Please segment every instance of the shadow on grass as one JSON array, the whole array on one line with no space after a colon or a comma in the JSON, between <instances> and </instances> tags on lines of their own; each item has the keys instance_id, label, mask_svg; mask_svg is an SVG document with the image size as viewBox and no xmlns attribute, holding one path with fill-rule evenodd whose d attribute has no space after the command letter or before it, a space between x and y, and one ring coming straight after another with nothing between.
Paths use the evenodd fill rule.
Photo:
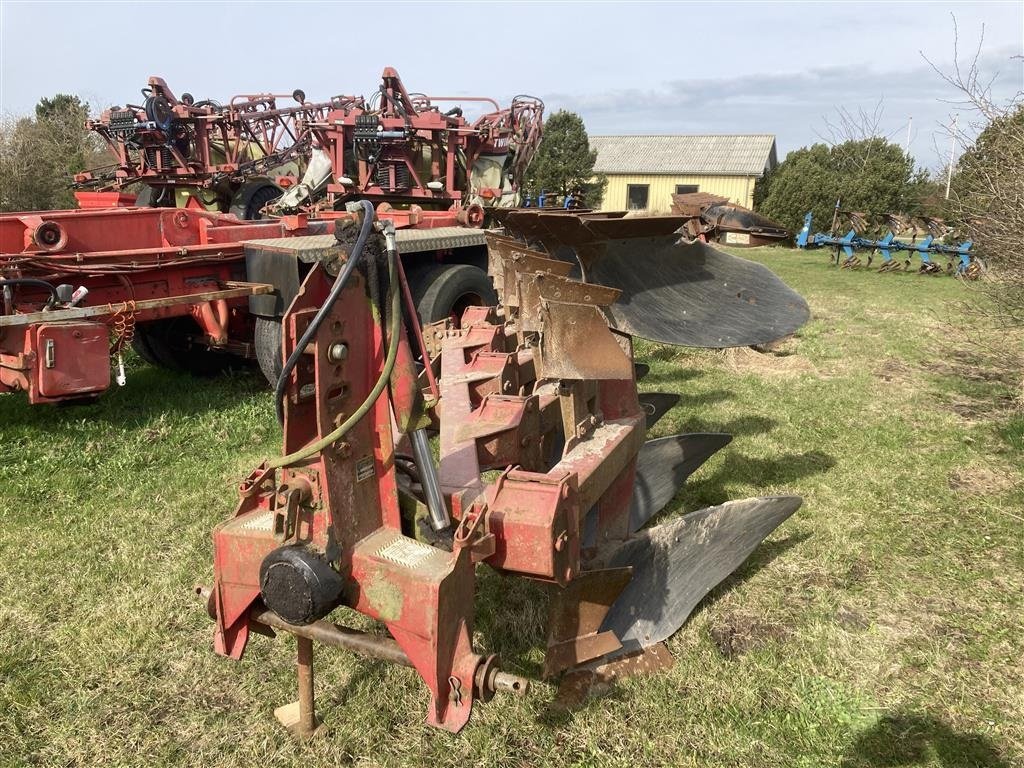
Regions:
<instances>
[{"instance_id":1,"label":"shadow on grass","mask_svg":"<svg viewBox=\"0 0 1024 768\"><path fill-rule=\"evenodd\" d=\"M671 368L664 371L650 371L644 374L642 378L642 383L646 389L649 384L660 383L674 383L679 384L696 379L704 375L704 371L692 368Z\"/></svg>"},{"instance_id":2,"label":"shadow on grass","mask_svg":"<svg viewBox=\"0 0 1024 768\"><path fill-rule=\"evenodd\" d=\"M542 672L542 661L537 660L536 650L545 648L547 640L548 606L552 587L529 579L503 575L489 568L477 569L476 585L477 606L475 628L482 635L488 652L500 654L505 669L539 679Z\"/></svg>"},{"instance_id":3,"label":"shadow on grass","mask_svg":"<svg viewBox=\"0 0 1024 768\"><path fill-rule=\"evenodd\" d=\"M702 600L696 606L677 631L685 627L694 616L713 604L724 595L744 582L785 552L808 538L810 533L792 535L780 540L760 544L755 551L735 572L720 583ZM597 683L596 687L579 700L571 692L566 699L560 694L543 709L537 721L548 726L561 726L573 719L577 713L595 707L605 707L608 700L622 700L627 695L621 687L610 681Z\"/></svg>"},{"instance_id":4,"label":"shadow on grass","mask_svg":"<svg viewBox=\"0 0 1024 768\"><path fill-rule=\"evenodd\" d=\"M677 407L682 407L684 412L692 412L697 406L723 401L731 397L732 393L722 390L715 390L704 394L690 395L668 392L645 391L639 393L640 406L647 414L646 426L649 432L664 416L674 413ZM674 428L679 433L725 432L732 435L768 431L775 425L774 421L757 417L735 419L722 424L716 424L698 419L688 419L681 428Z\"/></svg>"},{"instance_id":5,"label":"shadow on grass","mask_svg":"<svg viewBox=\"0 0 1024 768\"><path fill-rule=\"evenodd\" d=\"M677 406L687 409L693 409L699 406L722 402L730 399L734 397L735 393L730 390L717 389L705 392L690 394L680 394L680 399Z\"/></svg>"},{"instance_id":6,"label":"shadow on grass","mask_svg":"<svg viewBox=\"0 0 1024 768\"><path fill-rule=\"evenodd\" d=\"M357 668L343 683L333 684L316 694L316 703L318 710L318 715L328 712L343 712L345 706L350 703L350 698L360 696L360 688L366 687L372 690L380 686L388 673L391 663L369 657L360 656Z\"/></svg>"},{"instance_id":7,"label":"shadow on grass","mask_svg":"<svg viewBox=\"0 0 1024 768\"><path fill-rule=\"evenodd\" d=\"M714 422L696 418L689 418L680 425L679 433L697 433L718 432L725 433L735 436L761 434L770 432L777 424L775 420L761 416L745 416L725 422Z\"/></svg>"},{"instance_id":8,"label":"shadow on grass","mask_svg":"<svg viewBox=\"0 0 1024 768\"><path fill-rule=\"evenodd\" d=\"M689 499L696 500L705 505L716 505L730 500L734 496L728 489L738 483L749 483L758 487L787 484L808 476L827 472L836 465L836 460L830 455L820 451L810 451L798 454L784 454L772 459L760 459L733 452L727 454L725 460L712 476L686 484L683 490Z\"/></svg>"},{"instance_id":9,"label":"shadow on grass","mask_svg":"<svg viewBox=\"0 0 1024 768\"><path fill-rule=\"evenodd\" d=\"M813 535L809 532L792 533L781 539L762 542L740 566L709 592L707 597L698 604L690 618L700 612L710 608L729 592L747 581L788 551L802 543Z\"/></svg>"},{"instance_id":10,"label":"shadow on grass","mask_svg":"<svg viewBox=\"0 0 1024 768\"><path fill-rule=\"evenodd\" d=\"M82 420L105 423L122 428L133 428L147 423L153 418L163 414L179 417L195 416L208 411L220 409L236 403L242 398L257 396L268 390L265 380L257 370L246 368L231 371L215 377L201 378L148 366L142 366L129 371L127 386L120 388L115 385L96 400L78 403L71 401L57 405L44 404L32 406L25 395L16 393L0 397L0 420L6 427L61 428Z\"/></svg>"},{"instance_id":11,"label":"shadow on grass","mask_svg":"<svg viewBox=\"0 0 1024 768\"><path fill-rule=\"evenodd\" d=\"M600 692L589 695L577 704L569 705L560 702L557 697L544 705L536 718L536 722L548 728L556 728L568 725L576 718L578 714L589 710L600 711L607 707L610 702L624 701L627 695L624 689L619 685L612 683L600 686Z\"/></svg>"},{"instance_id":12,"label":"shadow on grass","mask_svg":"<svg viewBox=\"0 0 1024 768\"><path fill-rule=\"evenodd\" d=\"M945 722L930 715L905 713L884 716L873 726L860 734L848 749L841 764L843 768L876 768L921 765L933 759L943 768L1009 768L1010 764L1000 756L999 751L990 739L980 734L957 732Z\"/></svg>"}]
</instances>

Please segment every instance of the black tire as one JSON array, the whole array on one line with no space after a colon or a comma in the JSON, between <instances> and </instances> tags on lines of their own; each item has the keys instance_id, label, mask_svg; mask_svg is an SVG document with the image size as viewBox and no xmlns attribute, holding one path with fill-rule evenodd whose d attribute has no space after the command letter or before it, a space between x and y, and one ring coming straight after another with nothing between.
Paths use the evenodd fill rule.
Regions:
<instances>
[{"instance_id":1,"label":"black tire","mask_svg":"<svg viewBox=\"0 0 1024 768\"><path fill-rule=\"evenodd\" d=\"M428 324L448 318L459 320L464 309L469 306L491 306L497 304L497 296L490 279L485 271L475 266L464 264L445 264L415 272L410 278L413 297L421 323Z\"/></svg>"},{"instance_id":2,"label":"black tire","mask_svg":"<svg viewBox=\"0 0 1024 768\"><path fill-rule=\"evenodd\" d=\"M487 273L472 265L452 264L435 266L414 271L409 275L413 297L422 323L429 323L451 317L457 320L467 305L491 306L497 303L497 297ZM278 318L256 317L254 347L261 372L271 385L276 385L283 368L282 347L282 321Z\"/></svg>"},{"instance_id":3,"label":"black tire","mask_svg":"<svg viewBox=\"0 0 1024 768\"><path fill-rule=\"evenodd\" d=\"M272 183L268 182L260 186L244 187L236 194L229 208L229 213L233 214L240 219L247 220L258 220L263 218L262 208L270 202L282 196L283 190Z\"/></svg>"},{"instance_id":4,"label":"black tire","mask_svg":"<svg viewBox=\"0 0 1024 768\"><path fill-rule=\"evenodd\" d=\"M155 353L149 345L149 337L143 332L136 332L132 339L131 345L136 354L149 365L160 367L161 365Z\"/></svg>"},{"instance_id":5,"label":"black tire","mask_svg":"<svg viewBox=\"0 0 1024 768\"><path fill-rule=\"evenodd\" d=\"M257 317L255 324L255 337L254 341L257 360L263 374L271 385L275 386L281 374L283 368L282 347L282 320L278 318L271 318Z\"/></svg>"},{"instance_id":6,"label":"black tire","mask_svg":"<svg viewBox=\"0 0 1024 768\"><path fill-rule=\"evenodd\" d=\"M142 185L137 193L135 207L175 207L175 198L173 192L168 188L164 187L159 189L148 185Z\"/></svg>"},{"instance_id":7,"label":"black tire","mask_svg":"<svg viewBox=\"0 0 1024 768\"><path fill-rule=\"evenodd\" d=\"M209 377L217 375L233 367L242 367L241 359L228 353L211 349L205 345L192 343L191 338L202 333L192 318L183 316L147 322L136 326L133 347L145 360L165 369L186 372L196 376Z\"/></svg>"}]
</instances>

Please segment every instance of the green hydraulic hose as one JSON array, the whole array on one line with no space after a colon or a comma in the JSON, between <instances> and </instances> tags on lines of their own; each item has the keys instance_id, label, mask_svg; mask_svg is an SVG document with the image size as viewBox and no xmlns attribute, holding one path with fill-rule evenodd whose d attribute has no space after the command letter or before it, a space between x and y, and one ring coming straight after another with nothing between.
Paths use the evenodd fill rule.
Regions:
<instances>
[{"instance_id":1,"label":"green hydraulic hose","mask_svg":"<svg viewBox=\"0 0 1024 768\"><path fill-rule=\"evenodd\" d=\"M388 318L389 328L388 350L382 371L372 390L358 409L337 428L325 436L290 454L267 461L267 468L276 468L287 467L309 458L339 440L357 423L366 416L387 385L393 371L398 352L401 324L401 303L395 264L398 255L392 252L388 254L389 296L390 312Z\"/></svg>"}]
</instances>

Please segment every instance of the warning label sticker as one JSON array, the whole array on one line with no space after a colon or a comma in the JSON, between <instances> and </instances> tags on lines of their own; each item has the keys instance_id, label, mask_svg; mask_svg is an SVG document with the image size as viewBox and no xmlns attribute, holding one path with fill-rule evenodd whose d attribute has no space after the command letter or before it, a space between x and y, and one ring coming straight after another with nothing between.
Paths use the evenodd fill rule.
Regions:
<instances>
[{"instance_id":1,"label":"warning label sticker","mask_svg":"<svg viewBox=\"0 0 1024 768\"><path fill-rule=\"evenodd\" d=\"M357 482L361 482L375 476L375 464L372 456L367 456L359 460L356 465L356 478Z\"/></svg>"}]
</instances>

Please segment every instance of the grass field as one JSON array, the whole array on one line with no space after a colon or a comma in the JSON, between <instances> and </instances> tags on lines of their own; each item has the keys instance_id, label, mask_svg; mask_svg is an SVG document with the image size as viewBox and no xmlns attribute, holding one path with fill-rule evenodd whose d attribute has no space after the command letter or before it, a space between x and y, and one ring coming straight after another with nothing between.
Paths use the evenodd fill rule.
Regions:
<instances>
[{"instance_id":1,"label":"grass field","mask_svg":"<svg viewBox=\"0 0 1024 768\"><path fill-rule=\"evenodd\" d=\"M656 426L655 435L706 430L732 431L735 441L697 473L670 508L676 513L745 496L783 492L802 495L805 505L706 601L668 645L677 663L667 675L630 680L573 712L551 707L553 688L540 683L526 700L497 699L476 709L472 723L457 737L424 726L426 692L412 671L357 659L340 651L318 650L316 692L329 732L310 745L296 745L276 726L271 709L294 698L293 642L255 637L241 664L220 659L211 650L212 625L189 591L193 583L212 579L210 529L233 510L236 483L261 457L277 452L279 437L269 394L255 373L202 382L152 369L133 358L127 387L108 393L96 406L30 409L21 397L0 396L0 766L470 765L475 766L1020 766L1024 762L1024 421L1013 400L1014 376L949 330L966 287L953 279L837 272L822 253L757 250L742 254L763 261L809 299L814 319L779 353L693 351L643 345L640 351L652 369L642 389L679 392L683 400ZM507 669L536 676L542 657L543 592L531 585L480 571L477 644L502 654Z\"/></svg>"}]
</instances>

